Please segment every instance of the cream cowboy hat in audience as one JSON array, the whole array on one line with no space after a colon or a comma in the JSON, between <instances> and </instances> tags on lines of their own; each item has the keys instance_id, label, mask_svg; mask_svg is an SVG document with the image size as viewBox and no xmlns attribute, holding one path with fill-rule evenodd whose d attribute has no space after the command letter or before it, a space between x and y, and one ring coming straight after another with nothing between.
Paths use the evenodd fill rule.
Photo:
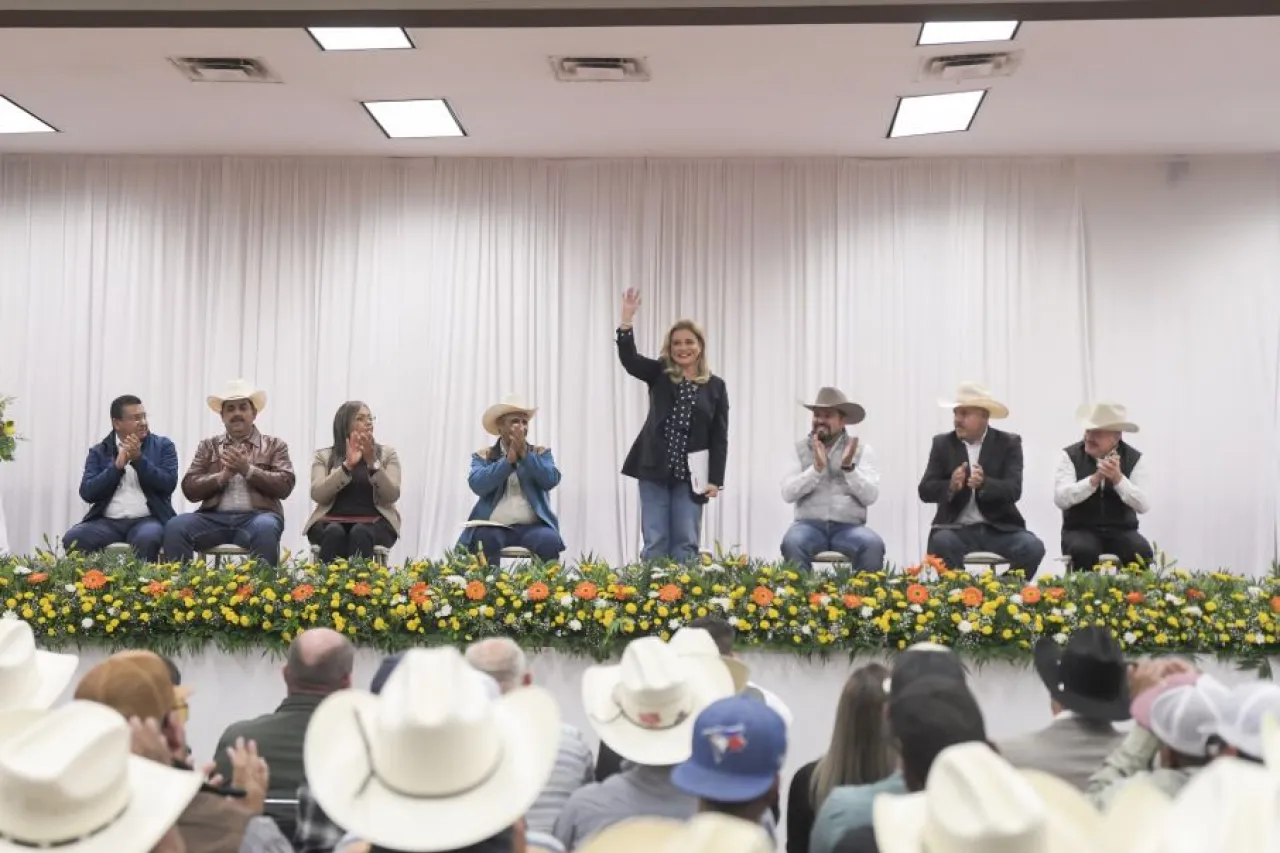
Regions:
<instances>
[{"instance_id":1,"label":"cream cowboy hat in audience","mask_svg":"<svg viewBox=\"0 0 1280 853\"><path fill-rule=\"evenodd\" d=\"M857 424L865 420L865 410L860 404L850 401L841 390L827 386L820 389L816 398L810 403L801 401L801 406L811 411L822 408L837 410L845 415L846 422L850 424Z\"/></svg>"},{"instance_id":2,"label":"cream cowboy hat in audience","mask_svg":"<svg viewBox=\"0 0 1280 853\"><path fill-rule=\"evenodd\" d=\"M876 798L873 807L875 835L880 853L990 853L994 851L1016 851L1020 853L1082 853L1096 844L1095 832L1102 819L1080 827L1075 821L1091 806L1079 802L1084 796L1069 785L1053 786L1030 780L982 742L968 742L947 748L934 760L924 792L896 796L883 794Z\"/></svg>"},{"instance_id":3,"label":"cream cowboy hat in audience","mask_svg":"<svg viewBox=\"0 0 1280 853\"><path fill-rule=\"evenodd\" d=\"M680 657L701 659L709 665L712 658L718 659L728 670L733 680L735 694L740 692L748 686L750 679L750 669L746 664L735 658L722 655L712 636L705 629L685 627L676 631L668 642Z\"/></svg>"},{"instance_id":4,"label":"cream cowboy hat in audience","mask_svg":"<svg viewBox=\"0 0 1280 853\"><path fill-rule=\"evenodd\" d=\"M773 853L774 846L766 832L758 825L738 818L713 812L704 812L684 822L660 818L643 817L626 820L607 828L576 848L577 853Z\"/></svg>"},{"instance_id":5,"label":"cream cowboy hat in audience","mask_svg":"<svg viewBox=\"0 0 1280 853\"><path fill-rule=\"evenodd\" d=\"M500 434L499 423L500 419L508 414L520 413L531 419L536 415L537 408L528 404L524 399L514 395L507 395L499 402L486 409L482 418L482 425L486 432L495 436Z\"/></svg>"},{"instance_id":6,"label":"cream cowboy hat in audience","mask_svg":"<svg viewBox=\"0 0 1280 853\"><path fill-rule=\"evenodd\" d=\"M307 728L304 744L304 770L315 799L334 822L372 844L409 853L461 849L512 827L535 801L553 770L558 749L560 713L552 695L540 686L521 687L493 700L457 648L407 650L378 695L352 688L333 694L320 703Z\"/></svg>"},{"instance_id":7,"label":"cream cowboy hat in audience","mask_svg":"<svg viewBox=\"0 0 1280 853\"><path fill-rule=\"evenodd\" d=\"M131 730L122 715L110 708L93 702L75 701L49 712L0 712L0 850L4 853L29 853L38 849L55 849L62 853L146 853L176 821L203 783L199 774L131 754Z\"/></svg>"},{"instance_id":8,"label":"cream cowboy hat in audience","mask_svg":"<svg viewBox=\"0 0 1280 853\"><path fill-rule=\"evenodd\" d=\"M692 752L693 726L697 715L715 700L735 695L733 679L719 657L683 656L669 644L656 637L644 637L632 641L625 647L620 664L592 666L583 673L582 695L589 723L601 740L623 758L647 766L673 765L687 760Z\"/></svg>"},{"instance_id":9,"label":"cream cowboy hat in audience","mask_svg":"<svg viewBox=\"0 0 1280 853\"><path fill-rule=\"evenodd\" d=\"M78 663L78 655L48 652L36 648L32 629L27 622L16 619L0 619L0 711L27 709L43 710L52 706L70 682Z\"/></svg>"},{"instance_id":10,"label":"cream cowboy hat in audience","mask_svg":"<svg viewBox=\"0 0 1280 853\"><path fill-rule=\"evenodd\" d=\"M1126 407L1118 403L1102 402L1081 404L1076 411L1076 416L1085 430L1117 431L1131 433L1139 433L1139 427L1134 423L1129 421Z\"/></svg>"},{"instance_id":11,"label":"cream cowboy hat in audience","mask_svg":"<svg viewBox=\"0 0 1280 853\"><path fill-rule=\"evenodd\" d=\"M1144 842L1149 843L1149 839L1167 819L1173 801L1171 797L1151 783L1149 777L1135 777L1121 786L1111 798L1104 815L1100 838L1106 839L1105 850L1117 853L1134 853Z\"/></svg>"},{"instance_id":12,"label":"cream cowboy hat in audience","mask_svg":"<svg viewBox=\"0 0 1280 853\"><path fill-rule=\"evenodd\" d=\"M1008 417L1009 411L1005 405L995 400L987 388L975 382L969 381L963 381L958 388L953 400L940 400L938 404L941 408L950 409L961 407L969 407L985 409L993 419L1000 419Z\"/></svg>"},{"instance_id":13,"label":"cream cowboy hat in audience","mask_svg":"<svg viewBox=\"0 0 1280 853\"><path fill-rule=\"evenodd\" d=\"M267 403L267 396L265 391L255 388L253 384L244 379L236 379L227 383L219 394L210 395L207 399L207 403L211 410L220 414L224 403L228 401L241 400L250 400L256 412L260 414L265 408Z\"/></svg>"},{"instance_id":14,"label":"cream cowboy hat in audience","mask_svg":"<svg viewBox=\"0 0 1280 853\"><path fill-rule=\"evenodd\" d=\"M1165 810L1155 809L1142 817L1141 824L1145 830L1128 853L1275 853L1280 847L1280 778L1259 765L1232 757L1220 757L1194 774Z\"/></svg>"}]
</instances>

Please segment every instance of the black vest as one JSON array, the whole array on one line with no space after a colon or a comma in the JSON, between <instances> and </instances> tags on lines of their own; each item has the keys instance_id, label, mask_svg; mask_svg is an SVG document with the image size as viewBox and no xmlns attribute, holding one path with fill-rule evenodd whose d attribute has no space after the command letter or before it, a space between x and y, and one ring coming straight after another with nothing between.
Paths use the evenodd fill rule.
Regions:
<instances>
[{"instance_id":1,"label":"black vest","mask_svg":"<svg viewBox=\"0 0 1280 853\"><path fill-rule=\"evenodd\" d=\"M1104 480L1100 487L1086 500L1064 511L1063 516L1063 530L1073 530L1105 528L1119 530L1138 530L1138 514L1121 499L1111 484ZM1077 480L1085 479L1097 472L1097 460L1087 454L1082 440L1064 449L1074 465ZM1130 475L1141 456L1140 452L1122 441L1116 447L1121 471L1126 478Z\"/></svg>"}]
</instances>

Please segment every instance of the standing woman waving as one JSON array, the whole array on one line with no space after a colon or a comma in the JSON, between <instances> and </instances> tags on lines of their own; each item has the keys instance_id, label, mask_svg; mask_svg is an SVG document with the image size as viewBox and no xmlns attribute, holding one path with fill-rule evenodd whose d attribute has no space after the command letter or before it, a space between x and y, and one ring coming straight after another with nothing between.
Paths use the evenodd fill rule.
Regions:
<instances>
[{"instance_id":1,"label":"standing woman waving","mask_svg":"<svg viewBox=\"0 0 1280 853\"><path fill-rule=\"evenodd\" d=\"M646 561L670 558L682 563L695 559L699 552L702 510L709 499L717 496L723 486L727 455L729 402L724 381L710 372L705 355L705 334L692 320L678 320L667 333L658 360L638 355L632 323L642 300L634 288L624 293L620 324L616 337L618 356L626 372L648 384L650 406L646 421L625 460L621 473L639 480L643 545L642 558Z\"/></svg>"}]
</instances>

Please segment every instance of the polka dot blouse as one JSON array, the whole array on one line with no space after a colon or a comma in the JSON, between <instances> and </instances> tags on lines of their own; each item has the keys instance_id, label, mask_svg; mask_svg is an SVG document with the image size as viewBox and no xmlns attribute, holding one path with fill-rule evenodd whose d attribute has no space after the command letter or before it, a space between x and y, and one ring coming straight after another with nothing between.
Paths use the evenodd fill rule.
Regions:
<instances>
[{"instance_id":1,"label":"polka dot blouse","mask_svg":"<svg viewBox=\"0 0 1280 853\"><path fill-rule=\"evenodd\" d=\"M678 481L686 481L690 479L687 448L694 403L698 388L694 382L684 378L677 388L676 403L665 422L664 431L667 445L668 467L672 477Z\"/></svg>"}]
</instances>

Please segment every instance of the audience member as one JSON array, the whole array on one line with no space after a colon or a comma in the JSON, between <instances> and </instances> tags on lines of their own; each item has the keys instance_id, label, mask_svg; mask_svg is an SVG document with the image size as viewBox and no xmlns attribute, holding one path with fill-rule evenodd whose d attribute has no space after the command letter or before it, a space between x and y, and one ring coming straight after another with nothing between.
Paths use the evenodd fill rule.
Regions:
<instances>
[{"instance_id":1,"label":"audience member","mask_svg":"<svg viewBox=\"0 0 1280 853\"><path fill-rule=\"evenodd\" d=\"M1112 723L1130 718L1127 664L1122 651L1109 630L1104 627L1088 626L1073 632L1062 649L1052 638L1041 638L1034 648L1036 670L1049 692L1053 722L1041 730L1000 742L998 748L1001 755L1015 767L1036 769L1058 776L1084 792L1091 777L1125 737Z\"/></svg>"},{"instance_id":2,"label":"audience member","mask_svg":"<svg viewBox=\"0 0 1280 853\"><path fill-rule=\"evenodd\" d=\"M787 801L787 853L807 853L815 815L831 791L837 787L865 785L880 782L893 773L897 759L888 736L886 719L887 697L884 686L890 671L881 665L873 663L856 669L846 681L837 706L835 720L827 752L819 759L803 766L792 776Z\"/></svg>"},{"instance_id":3,"label":"audience member","mask_svg":"<svg viewBox=\"0 0 1280 853\"><path fill-rule=\"evenodd\" d=\"M773 845L769 837L760 827L735 818L713 812L704 812L686 821L655 818L636 818L623 821L597 835L580 848L581 853L773 853Z\"/></svg>"},{"instance_id":4,"label":"audience member","mask_svg":"<svg viewBox=\"0 0 1280 853\"><path fill-rule=\"evenodd\" d=\"M33 631L29 623L19 619L0 619L0 712L24 710L44 710L52 707L68 685L75 673L79 660L78 655L58 653L37 649Z\"/></svg>"}]
</instances>

